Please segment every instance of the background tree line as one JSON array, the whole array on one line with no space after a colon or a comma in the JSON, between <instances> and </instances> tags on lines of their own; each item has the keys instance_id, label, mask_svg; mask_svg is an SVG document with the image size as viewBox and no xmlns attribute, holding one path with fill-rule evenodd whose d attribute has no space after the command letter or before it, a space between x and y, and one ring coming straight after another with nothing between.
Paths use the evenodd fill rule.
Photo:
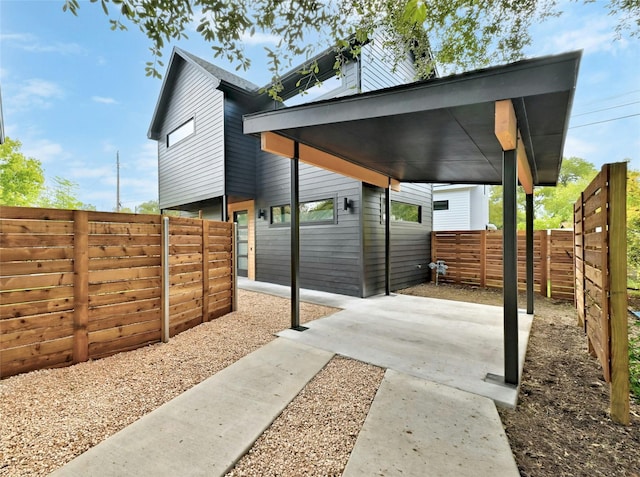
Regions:
<instances>
[{"instance_id":1,"label":"background tree line","mask_svg":"<svg viewBox=\"0 0 640 477\"><path fill-rule=\"evenodd\" d=\"M57 176L53 178L53 184L47 184L41 161L34 158L26 157L20 150L22 145L20 141L6 137L4 143L0 147L0 205L50 208L76 210L97 210L94 205L81 202L77 196L78 190L78 184L68 179ZM120 212L128 213L155 214L160 214L158 201L151 200L138 205L132 210L128 208L121 208Z\"/></svg>"},{"instance_id":2,"label":"background tree line","mask_svg":"<svg viewBox=\"0 0 640 477\"><path fill-rule=\"evenodd\" d=\"M593 164L581 158L572 157L563 159L557 187L539 187L534 189L534 229L538 230L564 228L573 228L573 207L580 194L599 172ZM636 273L640 270L640 171L629 169L627 175L627 246L629 268ZM490 191L489 208L489 221L499 229L502 229L502 215L503 211L501 186L492 186ZM519 229L523 230L525 226L525 192L519 187L518 192L517 220Z\"/></svg>"}]
</instances>

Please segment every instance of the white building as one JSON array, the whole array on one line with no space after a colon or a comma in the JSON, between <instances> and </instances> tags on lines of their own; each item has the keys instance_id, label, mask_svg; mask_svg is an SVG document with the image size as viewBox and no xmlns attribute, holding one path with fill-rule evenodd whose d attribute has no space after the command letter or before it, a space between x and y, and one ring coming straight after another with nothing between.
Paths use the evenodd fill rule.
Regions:
<instances>
[{"instance_id":1,"label":"white building","mask_svg":"<svg viewBox=\"0 0 640 477\"><path fill-rule=\"evenodd\" d=\"M483 185L453 184L435 184L433 188L433 231L485 230L489 222L489 186Z\"/></svg>"}]
</instances>

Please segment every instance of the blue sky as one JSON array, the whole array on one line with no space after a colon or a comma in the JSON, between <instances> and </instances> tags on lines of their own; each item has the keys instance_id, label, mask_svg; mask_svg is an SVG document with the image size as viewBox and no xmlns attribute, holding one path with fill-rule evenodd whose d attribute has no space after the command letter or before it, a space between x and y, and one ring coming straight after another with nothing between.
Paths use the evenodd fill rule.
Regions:
<instances>
[{"instance_id":1,"label":"blue sky","mask_svg":"<svg viewBox=\"0 0 640 477\"><path fill-rule=\"evenodd\" d=\"M116 204L116 150L120 154L121 204L133 208L144 201L157 199L157 163L155 142L148 140L146 135L162 81L144 76L145 62L151 60L146 37L133 27L128 32L112 32L100 6L83 1L79 18L62 11L63 0L0 0L0 74L6 135L23 143L23 152L42 161L47 178L60 176L78 183L80 200L97 206L98 210L113 210ZM579 156L597 165L631 159L630 167L640 170L640 39L614 40L614 29L617 19L608 15L603 2L586 5L571 2L563 5L565 15L535 27L533 44L526 51L527 57L554 54L577 49L584 50L570 126L565 147L565 156ZM273 38L264 35L249 40L245 52L254 61L251 71L237 73L260 86L266 84L271 76L264 66L264 45L273 46ZM190 38L176 45L233 71L226 62L213 59L209 46L192 30ZM165 61L169 55L172 44L165 49Z\"/></svg>"}]
</instances>

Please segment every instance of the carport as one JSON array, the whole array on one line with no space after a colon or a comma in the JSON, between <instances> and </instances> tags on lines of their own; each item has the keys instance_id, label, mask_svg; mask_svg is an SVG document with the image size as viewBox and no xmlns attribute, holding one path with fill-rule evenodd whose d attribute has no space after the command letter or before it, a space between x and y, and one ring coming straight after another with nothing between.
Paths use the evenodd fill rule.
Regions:
<instances>
[{"instance_id":1,"label":"carport","mask_svg":"<svg viewBox=\"0 0 640 477\"><path fill-rule=\"evenodd\" d=\"M401 182L445 182L502 185L504 202L503 233L503 280L504 376L488 376L493 380L513 386L518 384L518 346L516 192L519 182L526 192L526 269L527 313L533 314L533 191L535 186L557 185L564 144L576 84L581 51L532 59L443 78L431 79L397 87L244 116L244 134L260 135L262 150L291 158L291 328L300 330L299 315L299 160L385 189L386 229L386 293L390 294L390 190L399 188Z\"/></svg>"}]
</instances>

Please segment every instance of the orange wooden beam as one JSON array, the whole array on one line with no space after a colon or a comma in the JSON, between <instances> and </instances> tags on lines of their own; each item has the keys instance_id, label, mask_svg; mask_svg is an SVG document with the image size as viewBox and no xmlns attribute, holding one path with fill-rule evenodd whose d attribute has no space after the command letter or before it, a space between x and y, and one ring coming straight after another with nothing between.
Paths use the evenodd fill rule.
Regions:
<instances>
[{"instance_id":1,"label":"orange wooden beam","mask_svg":"<svg viewBox=\"0 0 640 477\"><path fill-rule=\"evenodd\" d=\"M532 172L529 163L524 145L519 130L518 131L517 156L517 161L518 165L517 170L519 181L527 194L533 194L533 190L534 186Z\"/></svg>"},{"instance_id":2,"label":"orange wooden beam","mask_svg":"<svg viewBox=\"0 0 640 477\"><path fill-rule=\"evenodd\" d=\"M331 154L319 150L304 144L299 144L299 158L302 162L312 165L383 188L387 188L390 185L393 191L400 191L400 182L385 175L350 162ZM261 133L261 150L285 157L293 158L294 154L294 141L290 139L274 133L268 132Z\"/></svg>"},{"instance_id":3,"label":"orange wooden beam","mask_svg":"<svg viewBox=\"0 0 640 477\"><path fill-rule=\"evenodd\" d=\"M516 149L517 141L517 121L511 100L495 101L495 134L504 151Z\"/></svg>"}]
</instances>

